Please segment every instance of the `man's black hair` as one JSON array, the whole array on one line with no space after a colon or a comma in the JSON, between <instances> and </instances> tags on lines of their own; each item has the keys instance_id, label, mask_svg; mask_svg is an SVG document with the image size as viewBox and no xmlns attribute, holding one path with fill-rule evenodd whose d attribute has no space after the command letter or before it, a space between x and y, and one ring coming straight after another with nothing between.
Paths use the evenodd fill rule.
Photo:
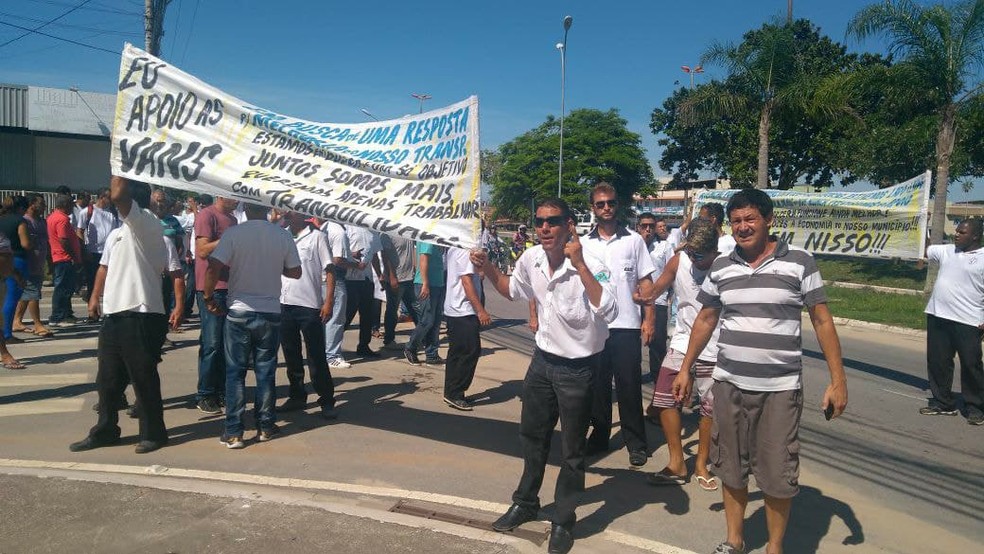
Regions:
<instances>
[{"instance_id":1,"label":"man's black hair","mask_svg":"<svg viewBox=\"0 0 984 554\"><path fill-rule=\"evenodd\" d=\"M720 225L724 223L725 219L725 211L721 203L711 202L701 206L701 210L704 210L710 216L716 219L717 223ZM730 206L728 212L730 215Z\"/></svg>"},{"instance_id":2,"label":"man's black hair","mask_svg":"<svg viewBox=\"0 0 984 554\"><path fill-rule=\"evenodd\" d=\"M562 199L554 197L550 197L544 200L543 200L537 204L537 209L544 207L551 207L561 210L561 214L565 219L569 219L573 216L571 210L568 204Z\"/></svg>"},{"instance_id":3,"label":"man's black hair","mask_svg":"<svg viewBox=\"0 0 984 554\"><path fill-rule=\"evenodd\" d=\"M984 234L984 223L980 217L973 217L964 220L960 222L960 226L966 224L971 235L977 237L979 240Z\"/></svg>"},{"instance_id":4,"label":"man's black hair","mask_svg":"<svg viewBox=\"0 0 984 554\"><path fill-rule=\"evenodd\" d=\"M735 210L744 208L753 207L757 209L763 218L768 218L772 216L774 205L772 199L762 190L750 188L740 190L732 196L727 205L727 212L730 220L731 213Z\"/></svg>"}]
</instances>

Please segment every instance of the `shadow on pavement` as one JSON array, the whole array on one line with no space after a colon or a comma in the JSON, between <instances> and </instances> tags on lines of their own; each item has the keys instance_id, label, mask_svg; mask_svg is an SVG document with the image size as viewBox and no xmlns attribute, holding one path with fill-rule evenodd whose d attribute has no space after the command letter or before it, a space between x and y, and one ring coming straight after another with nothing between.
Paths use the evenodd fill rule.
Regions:
<instances>
[{"instance_id":1,"label":"shadow on pavement","mask_svg":"<svg viewBox=\"0 0 984 554\"><path fill-rule=\"evenodd\" d=\"M675 486L659 487L647 486L644 481L645 473L637 470L610 468L589 467L586 472L590 474L608 476L603 482L586 489L580 503L582 507L601 502L601 506L592 513L580 520L575 528L575 538L583 538L603 532L611 523L626 515L650 506L661 504L667 513L674 515L686 514L690 509L690 498L684 487ZM548 511L552 511L553 503L543 508Z\"/></svg>"},{"instance_id":2,"label":"shadow on pavement","mask_svg":"<svg viewBox=\"0 0 984 554\"><path fill-rule=\"evenodd\" d=\"M829 534L834 517L840 518L851 533L840 541L844 545L859 545L865 542L863 527L850 505L831 497L825 496L818 488L801 486L799 494L795 497L783 545L786 552L809 553L819 552L821 540ZM767 540L765 508L763 504L745 520L745 535L746 551L750 552L765 547ZM749 501L762 500L763 496L760 490L749 494ZM711 504L711 511L723 512L723 502ZM722 532L724 524L722 513Z\"/></svg>"},{"instance_id":3,"label":"shadow on pavement","mask_svg":"<svg viewBox=\"0 0 984 554\"><path fill-rule=\"evenodd\" d=\"M928 390L929 387L927 378L918 377L893 369L845 357L843 360L844 367L856 370L923 390ZM803 348L803 354L804 356L822 361L826 360L821 352Z\"/></svg>"}]
</instances>

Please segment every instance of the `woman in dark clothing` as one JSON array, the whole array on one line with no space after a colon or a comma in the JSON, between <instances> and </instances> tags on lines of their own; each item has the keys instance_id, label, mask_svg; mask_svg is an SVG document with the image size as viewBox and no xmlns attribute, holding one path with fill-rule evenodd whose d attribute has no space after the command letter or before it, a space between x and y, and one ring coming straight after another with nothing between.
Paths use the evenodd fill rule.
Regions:
<instances>
[{"instance_id":1,"label":"woman in dark clothing","mask_svg":"<svg viewBox=\"0 0 984 554\"><path fill-rule=\"evenodd\" d=\"M23 291L23 279L28 273L28 257L33 247L24 215L28 206L28 200L23 196L17 195L6 198L0 211L0 233L4 234L10 240L13 257L14 273L6 278L6 293L3 304L3 336L6 342L11 343L22 342L22 340L12 336L12 329L16 308Z\"/></svg>"}]
</instances>

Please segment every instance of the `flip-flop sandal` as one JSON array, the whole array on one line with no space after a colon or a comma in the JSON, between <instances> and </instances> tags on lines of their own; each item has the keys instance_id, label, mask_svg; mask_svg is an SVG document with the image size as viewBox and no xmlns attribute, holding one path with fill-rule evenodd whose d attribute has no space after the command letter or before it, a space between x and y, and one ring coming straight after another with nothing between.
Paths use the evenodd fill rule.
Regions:
<instances>
[{"instance_id":1,"label":"flip-flop sandal","mask_svg":"<svg viewBox=\"0 0 984 554\"><path fill-rule=\"evenodd\" d=\"M32 331L32 335L33 334L38 337L43 338L49 338L54 336L54 332L53 332L49 330L45 330L44 332L40 332L40 333Z\"/></svg>"},{"instance_id":2,"label":"flip-flop sandal","mask_svg":"<svg viewBox=\"0 0 984 554\"><path fill-rule=\"evenodd\" d=\"M664 469L659 472L647 475L647 481L650 485L657 486L681 486L686 484L689 480L687 476L682 476L673 474Z\"/></svg>"},{"instance_id":3,"label":"flip-flop sandal","mask_svg":"<svg viewBox=\"0 0 984 554\"><path fill-rule=\"evenodd\" d=\"M715 491L719 488L718 484L718 480L716 476L712 476L709 478L697 475L696 478L697 482L701 489L708 491Z\"/></svg>"},{"instance_id":4,"label":"flip-flop sandal","mask_svg":"<svg viewBox=\"0 0 984 554\"><path fill-rule=\"evenodd\" d=\"M5 368L11 370L19 370L26 369L27 365L15 360L10 362L4 362L1 364Z\"/></svg>"},{"instance_id":5,"label":"flip-flop sandal","mask_svg":"<svg viewBox=\"0 0 984 554\"><path fill-rule=\"evenodd\" d=\"M12 329L12 332L16 332L34 334L35 331L33 327L25 327L21 328L18 328Z\"/></svg>"}]
</instances>

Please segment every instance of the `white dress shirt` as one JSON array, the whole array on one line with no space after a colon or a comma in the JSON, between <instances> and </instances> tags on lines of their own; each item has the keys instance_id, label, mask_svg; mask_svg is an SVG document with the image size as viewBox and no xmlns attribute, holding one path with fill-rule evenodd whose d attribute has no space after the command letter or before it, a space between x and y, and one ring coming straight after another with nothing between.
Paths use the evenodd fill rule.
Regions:
<instances>
[{"instance_id":1,"label":"white dress shirt","mask_svg":"<svg viewBox=\"0 0 984 554\"><path fill-rule=\"evenodd\" d=\"M106 244L100 264L108 266L103 299L104 313L108 315L126 311L165 314L161 283L161 276L167 266L168 256L161 222L148 210L139 208L133 201L128 216L122 219L122 226L114 231Z\"/></svg>"},{"instance_id":2,"label":"white dress shirt","mask_svg":"<svg viewBox=\"0 0 984 554\"><path fill-rule=\"evenodd\" d=\"M293 237L301 263L302 273L300 279L292 279L281 277L281 292L280 303L284 305L300 306L309 308L320 309L324 301L324 276L326 271L332 267L332 253L325 234L309 226L302 229L298 235Z\"/></svg>"},{"instance_id":3,"label":"white dress shirt","mask_svg":"<svg viewBox=\"0 0 984 554\"><path fill-rule=\"evenodd\" d=\"M445 315L451 317L461 317L476 315L476 310L466 296L461 277L470 277L477 296L481 297L482 285L481 279L470 260L470 251L462 248L451 247L445 254L445 267L447 272L445 301L443 307Z\"/></svg>"},{"instance_id":4,"label":"white dress shirt","mask_svg":"<svg viewBox=\"0 0 984 554\"><path fill-rule=\"evenodd\" d=\"M641 329L641 311L639 305L635 303L632 296L638 285L639 280L651 276L655 269L644 240L639 234L624 228L618 228L616 234L608 239L601 237L597 227L581 239L583 250L603 261L611 273L615 288L618 307L618 317L608 326L613 329Z\"/></svg>"},{"instance_id":5,"label":"white dress shirt","mask_svg":"<svg viewBox=\"0 0 984 554\"><path fill-rule=\"evenodd\" d=\"M618 315L615 287L609 270L602 261L588 253L584 254L585 264L603 288L599 306L595 307L590 302L580 276L568 258L551 276L548 259L541 245L536 245L526 250L517 261L510 282L510 298L515 299L536 300L539 326L535 336L536 346L546 352L569 359L583 358L602 351L609 335L608 326Z\"/></svg>"}]
</instances>

